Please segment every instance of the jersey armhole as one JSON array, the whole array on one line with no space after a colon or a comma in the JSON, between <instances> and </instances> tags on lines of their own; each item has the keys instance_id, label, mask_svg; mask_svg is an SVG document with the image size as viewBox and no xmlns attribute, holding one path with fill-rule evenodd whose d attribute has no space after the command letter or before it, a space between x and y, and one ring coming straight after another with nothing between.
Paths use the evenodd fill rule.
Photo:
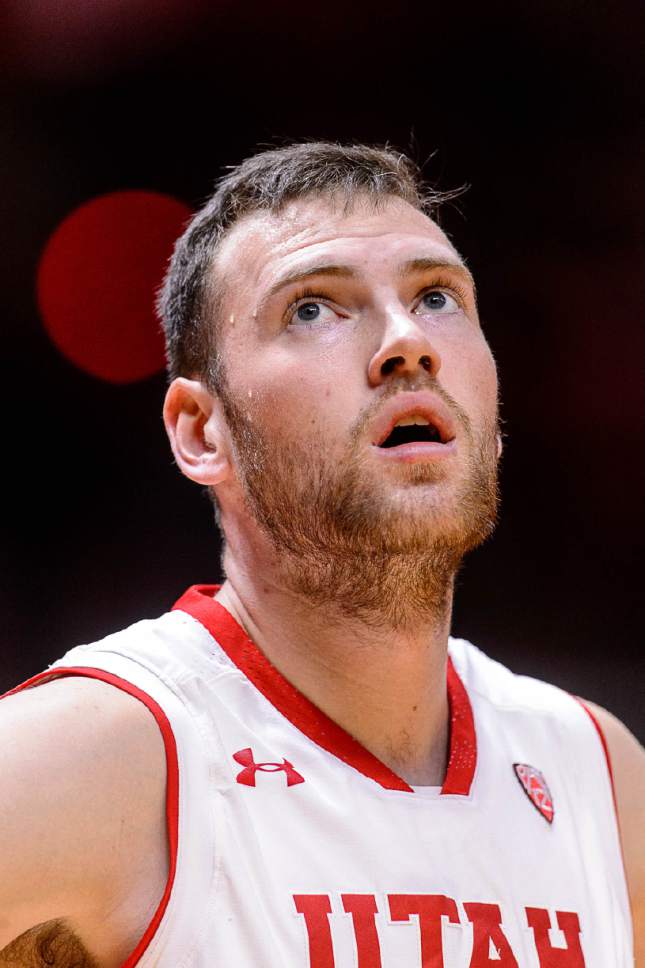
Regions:
<instances>
[{"instance_id":1,"label":"jersey armhole","mask_svg":"<svg viewBox=\"0 0 645 968\"><path fill-rule=\"evenodd\" d=\"M125 679L104 670L92 667L60 666L37 674L0 696L0 700L6 697L57 678L77 676L101 680L125 692L143 703L153 715L161 733L164 745L167 771L166 792L166 824L169 852L169 872L163 895L144 933L135 948L119 968L135 968L150 944L161 922L169 901L176 873L178 840L179 779L177 747L175 737L168 718L157 702L148 694Z\"/></svg>"},{"instance_id":2,"label":"jersey armhole","mask_svg":"<svg viewBox=\"0 0 645 968\"><path fill-rule=\"evenodd\" d=\"M573 696L583 708L593 724L601 743L605 758L610 780L614 810L614 814L618 836L624 873L626 879L626 870L624 856L624 851L616 793L614 777L610 753L604 732L597 717L584 700L577 696Z\"/></svg>"},{"instance_id":3,"label":"jersey armhole","mask_svg":"<svg viewBox=\"0 0 645 968\"><path fill-rule=\"evenodd\" d=\"M574 697L585 711L591 720L599 737L604 753L610 780L615 813L618 819L617 804L613 770L609 751L604 732L596 716L591 710L584 700L577 696Z\"/></svg>"}]
</instances>

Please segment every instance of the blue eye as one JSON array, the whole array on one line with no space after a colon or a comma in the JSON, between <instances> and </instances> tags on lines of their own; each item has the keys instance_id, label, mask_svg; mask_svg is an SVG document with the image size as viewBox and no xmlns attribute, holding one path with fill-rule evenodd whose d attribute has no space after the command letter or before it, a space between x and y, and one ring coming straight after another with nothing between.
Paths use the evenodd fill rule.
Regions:
<instances>
[{"instance_id":1,"label":"blue eye","mask_svg":"<svg viewBox=\"0 0 645 968\"><path fill-rule=\"evenodd\" d=\"M326 302L327 296L306 292L295 299L288 311L289 324L301 328L309 326L316 327L331 324L338 319L338 315Z\"/></svg>"},{"instance_id":2,"label":"blue eye","mask_svg":"<svg viewBox=\"0 0 645 968\"><path fill-rule=\"evenodd\" d=\"M309 302L303 304L298 307L295 314L301 322L310 322L316 319L320 314L320 304L313 302Z\"/></svg>"},{"instance_id":3,"label":"blue eye","mask_svg":"<svg viewBox=\"0 0 645 968\"><path fill-rule=\"evenodd\" d=\"M424 301L429 308L436 309L443 309L447 302L445 294L438 291L429 293L424 296Z\"/></svg>"},{"instance_id":4,"label":"blue eye","mask_svg":"<svg viewBox=\"0 0 645 968\"><path fill-rule=\"evenodd\" d=\"M441 290L435 289L424 294L417 310L419 312L444 313L442 314L459 312L460 308L454 297L447 293Z\"/></svg>"}]
</instances>

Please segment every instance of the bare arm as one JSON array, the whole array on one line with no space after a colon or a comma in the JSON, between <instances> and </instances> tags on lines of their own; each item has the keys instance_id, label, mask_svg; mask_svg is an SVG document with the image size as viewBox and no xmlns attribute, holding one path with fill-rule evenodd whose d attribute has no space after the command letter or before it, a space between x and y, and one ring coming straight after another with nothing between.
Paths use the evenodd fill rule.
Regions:
<instances>
[{"instance_id":1,"label":"bare arm","mask_svg":"<svg viewBox=\"0 0 645 968\"><path fill-rule=\"evenodd\" d=\"M645 750L627 728L612 714L590 702L586 702L596 717L603 730L609 751L613 771L619 822L634 928L634 951L636 968L645 968Z\"/></svg>"},{"instance_id":2,"label":"bare arm","mask_svg":"<svg viewBox=\"0 0 645 968\"><path fill-rule=\"evenodd\" d=\"M167 867L165 825L165 758L163 743L154 719L140 702L103 682L75 677L55 680L0 701L0 906L0 966L28 965L24 951L45 939L64 966L63 949L77 943L86 958L88 968L118 966L133 949L163 891Z\"/></svg>"}]
</instances>

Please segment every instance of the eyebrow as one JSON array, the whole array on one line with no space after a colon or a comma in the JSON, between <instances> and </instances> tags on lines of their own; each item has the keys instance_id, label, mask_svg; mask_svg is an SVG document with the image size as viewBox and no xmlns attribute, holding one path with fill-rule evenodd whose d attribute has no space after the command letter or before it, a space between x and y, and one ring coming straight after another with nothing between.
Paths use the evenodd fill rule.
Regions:
<instances>
[{"instance_id":1,"label":"eyebrow","mask_svg":"<svg viewBox=\"0 0 645 968\"><path fill-rule=\"evenodd\" d=\"M273 285L262 300L263 305L281 290L288 286L315 276L327 276L345 278L355 278L360 274L354 266L322 263L303 268L296 268L278 280ZM441 269L456 271L463 275L474 288L474 281L470 272L462 261L449 261L428 257L420 257L405 261L398 267L397 274L400 277L416 273Z\"/></svg>"},{"instance_id":2,"label":"eyebrow","mask_svg":"<svg viewBox=\"0 0 645 968\"><path fill-rule=\"evenodd\" d=\"M400 277L417 272L431 271L438 269L446 269L458 272L465 277L474 289L475 285L474 279L468 267L460 260L450 261L425 257L421 257L406 261L399 266L398 273Z\"/></svg>"},{"instance_id":3,"label":"eyebrow","mask_svg":"<svg viewBox=\"0 0 645 968\"><path fill-rule=\"evenodd\" d=\"M349 266L330 264L319 264L302 269L297 268L288 273L277 281L269 290L263 300L265 302L272 298L275 294L284 288L297 282L302 281L311 277L324 275L336 277L351 278L356 276L357 272L353 267Z\"/></svg>"}]
</instances>

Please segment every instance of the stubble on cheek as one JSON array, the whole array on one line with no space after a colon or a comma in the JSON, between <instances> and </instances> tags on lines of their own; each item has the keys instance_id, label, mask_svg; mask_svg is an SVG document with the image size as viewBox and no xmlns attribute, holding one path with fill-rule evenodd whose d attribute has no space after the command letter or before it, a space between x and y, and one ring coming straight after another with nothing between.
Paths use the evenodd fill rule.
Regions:
<instances>
[{"instance_id":1,"label":"stubble on cheek","mask_svg":"<svg viewBox=\"0 0 645 968\"><path fill-rule=\"evenodd\" d=\"M438 615L446 605L454 576L464 555L486 539L495 527L497 507L495 420L474 433L469 423L464 435L463 457L448 470L428 465L410 465L412 475L423 475L425 487L408 481L393 485L392 474L384 475L376 460L362 454L361 445L351 436L344 453L330 449L328 437L319 429L301 437L291 437L263 424L256 408L229 401L227 412L235 453L238 477L249 512L275 553L276 578L313 605L324 606L339 614L361 616L366 625L404 627L424 615ZM409 491L403 498L393 492L395 487Z\"/></svg>"},{"instance_id":2,"label":"stubble on cheek","mask_svg":"<svg viewBox=\"0 0 645 968\"><path fill-rule=\"evenodd\" d=\"M495 471L491 464L493 440L475 442L468 424L468 453L456 468L429 464L411 464L401 469L401 480L395 484L391 470L380 468L372 455L362 455L354 434L343 451L331 449L327 433L314 426L303 440L268 428L244 408L231 413L231 430L235 445L240 481L249 509L276 550L298 555L386 555L390 553L423 552L432 527L449 532L455 526L473 530L478 514L490 518L495 505ZM419 510L414 508L415 488L425 488L418 496L419 505L425 504L424 526L418 532ZM409 491L405 499L399 495L402 489Z\"/></svg>"}]
</instances>

